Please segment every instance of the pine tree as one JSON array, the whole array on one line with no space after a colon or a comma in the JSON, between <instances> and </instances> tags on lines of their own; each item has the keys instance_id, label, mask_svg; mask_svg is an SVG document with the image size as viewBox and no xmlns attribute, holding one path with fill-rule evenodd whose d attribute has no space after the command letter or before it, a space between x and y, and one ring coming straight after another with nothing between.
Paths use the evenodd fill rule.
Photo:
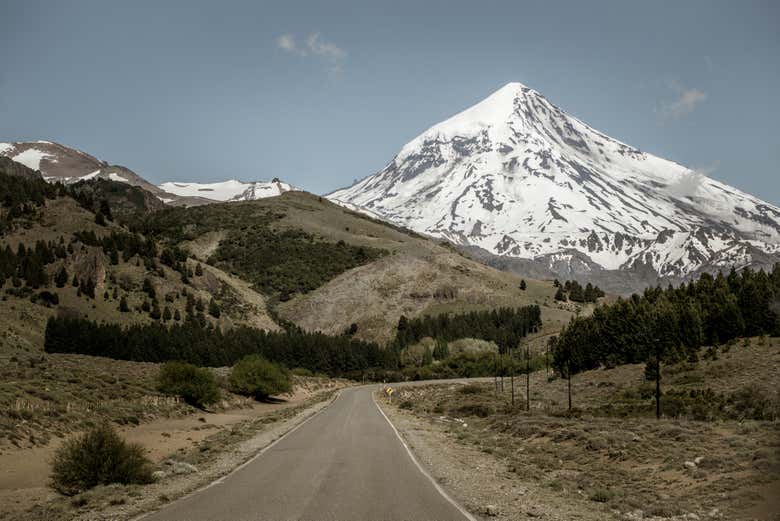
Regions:
<instances>
[{"instance_id":1,"label":"pine tree","mask_svg":"<svg viewBox=\"0 0 780 521\"><path fill-rule=\"evenodd\" d=\"M165 306L163 311L162 318L164 322L171 320L172 316L169 306Z\"/></svg>"},{"instance_id":2,"label":"pine tree","mask_svg":"<svg viewBox=\"0 0 780 521\"><path fill-rule=\"evenodd\" d=\"M106 226L106 220L104 216L101 212L97 212L95 215L95 223L100 226Z\"/></svg>"},{"instance_id":3,"label":"pine tree","mask_svg":"<svg viewBox=\"0 0 780 521\"><path fill-rule=\"evenodd\" d=\"M198 277L203 275L203 271L202 267L200 263L199 262L196 266L195 271L195 276L199 276Z\"/></svg>"},{"instance_id":4,"label":"pine tree","mask_svg":"<svg viewBox=\"0 0 780 521\"><path fill-rule=\"evenodd\" d=\"M113 218L111 210L109 204L107 200L104 199L100 201L100 207L99 212L103 214L108 221L113 221Z\"/></svg>"},{"instance_id":5,"label":"pine tree","mask_svg":"<svg viewBox=\"0 0 780 521\"><path fill-rule=\"evenodd\" d=\"M62 289L66 285L69 278L67 271L63 264L60 269L57 273L54 280L57 287Z\"/></svg>"},{"instance_id":6,"label":"pine tree","mask_svg":"<svg viewBox=\"0 0 780 521\"><path fill-rule=\"evenodd\" d=\"M423 366L431 365L433 362L433 358L431 350L429 346L426 346L423 354L422 363Z\"/></svg>"},{"instance_id":7,"label":"pine tree","mask_svg":"<svg viewBox=\"0 0 780 521\"><path fill-rule=\"evenodd\" d=\"M525 291L527 287L526 282L523 278L520 283L520 284L519 288L523 291Z\"/></svg>"},{"instance_id":8,"label":"pine tree","mask_svg":"<svg viewBox=\"0 0 780 521\"><path fill-rule=\"evenodd\" d=\"M74 275L72 281L72 286L75 287L79 287L79 280L75 274Z\"/></svg>"},{"instance_id":9,"label":"pine tree","mask_svg":"<svg viewBox=\"0 0 780 521\"><path fill-rule=\"evenodd\" d=\"M559 285L558 289L555 294L554 298L556 301L560 301L564 302L568 301L565 293L562 287Z\"/></svg>"},{"instance_id":10,"label":"pine tree","mask_svg":"<svg viewBox=\"0 0 780 521\"><path fill-rule=\"evenodd\" d=\"M119 309L120 312L130 312L126 297L122 296L120 300Z\"/></svg>"},{"instance_id":11,"label":"pine tree","mask_svg":"<svg viewBox=\"0 0 780 521\"><path fill-rule=\"evenodd\" d=\"M91 278L88 278L86 282L82 282L80 286L84 294L90 298L95 299L95 284Z\"/></svg>"},{"instance_id":12,"label":"pine tree","mask_svg":"<svg viewBox=\"0 0 780 521\"><path fill-rule=\"evenodd\" d=\"M156 297L156 291L150 279L149 278L145 278L143 282L143 287L142 289L147 295L150 299L155 299Z\"/></svg>"},{"instance_id":13,"label":"pine tree","mask_svg":"<svg viewBox=\"0 0 780 521\"><path fill-rule=\"evenodd\" d=\"M212 298L210 301L208 310L209 314L215 318L219 318L221 314L221 310L216 301Z\"/></svg>"},{"instance_id":14,"label":"pine tree","mask_svg":"<svg viewBox=\"0 0 780 521\"><path fill-rule=\"evenodd\" d=\"M173 316L173 319L178 322L179 321L181 320L181 315L178 309L175 309Z\"/></svg>"}]
</instances>

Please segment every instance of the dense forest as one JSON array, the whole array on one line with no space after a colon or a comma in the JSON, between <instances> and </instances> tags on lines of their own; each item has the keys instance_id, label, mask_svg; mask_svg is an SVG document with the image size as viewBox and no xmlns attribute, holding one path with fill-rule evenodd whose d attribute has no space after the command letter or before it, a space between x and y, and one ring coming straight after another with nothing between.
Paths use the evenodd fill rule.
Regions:
<instances>
[{"instance_id":1,"label":"dense forest","mask_svg":"<svg viewBox=\"0 0 780 521\"><path fill-rule=\"evenodd\" d=\"M93 188L98 185L102 186L114 184L120 184L110 181L89 181L67 186L61 183L49 183L29 169L29 174L8 174L8 165L0 164L0 206L4 210L0 225L0 233L11 231L14 227L15 221L27 219L31 220L36 217L38 209L44 204L45 200L66 196L73 198L80 206L96 214L96 222L104 225L113 218L108 199L95 197L102 192Z\"/></svg>"},{"instance_id":2,"label":"dense forest","mask_svg":"<svg viewBox=\"0 0 780 521\"><path fill-rule=\"evenodd\" d=\"M310 234L299 230L287 230L277 231L264 227L255 227L231 231L226 239L222 240L214 255L209 258L209 263L241 274L263 293L270 294L278 293L281 301L288 300L292 293L305 293L316 288L345 271L372 261L385 252L373 248L353 246L341 241L336 243L319 240Z\"/></svg>"},{"instance_id":3,"label":"dense forest","mask_svg":"<svg viewBox=\"0 0 780 521\"><path fill-rule=\"evenodd\" d=\"M673 288L648 288L640 295L595 308L592 316L575 318L561 333L553 346L554 364L563 373L569 366L572 373L604 366L645 362L657 356L664 361L672 362L695 357L702 345L716 345L738 337L766 334L780 335L780 264L770 273L747 269L714 276L705 273L696 281Z\"/></svg>"},{"instance_id":4,"label":"dense forest","mask_svg":"<svg viewBox=\"0 0 780 521\"><path fill-rule=\"evenodd\" d=\"M268 332L247 327L239 327L224 331L207 326L202 321L192 320L170 326L157 323L124 327L111 324L100 324L79 318L53 317L47 322L44 349L51 353L74 353L136 361L159 362L179 360L202 366L229 366L247 355L258 354L269 360L293 368L299 367L334 376L355 376L370 368L397 368L397 358L394 351L380 349L378 345L353 339L347 336L332 336L293 329L281 332Z\"/></svg>"},{"instance_id":5,"label":"dense forest","mask_svg":"<svg viewBox=\"0 0 780 521\"><path fill-rule=\"evenodd\" d=\"M515 347L521 338L541 327L541 310L536 304L515 309L508 308L453 314L428 315L412 319L402 316L399 320L394 344L401 348L417 342L426 336L444 341L450 341L462 338L476 338L495 342L503 352Z\"/></svg>"},{"instance_id":6,"label":"dense forest","mask_svg":"<svg viewBox=\"0 0 780 521\"><path fill-rule=\"evenodd\" d=\"M343 241L331 242L300 230L276 229L274 224L284 217L284 213L252 204L232 203L228 205L212 205L184 208L168 208L140 218L131 227L147 236L160 238L173 245L185 240L192 240L208 232L227 229L228 233L207 262L226 271L239 274L244 279L251 282L257 290L285 301L293 294L311 291L347 270L370 262L386 254L385 250L348 244Z\"/></svg>"}]
</instances>

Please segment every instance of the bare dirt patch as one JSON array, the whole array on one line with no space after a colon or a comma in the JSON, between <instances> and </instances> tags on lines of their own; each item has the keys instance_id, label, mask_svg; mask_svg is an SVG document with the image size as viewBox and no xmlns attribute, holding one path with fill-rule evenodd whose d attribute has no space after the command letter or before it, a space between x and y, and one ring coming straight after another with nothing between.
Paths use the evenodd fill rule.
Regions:
<instances>
[{"instance_id":1,"label":"bare dirt patch","mask_svg":"<svg viewBox=\"0 0 780 521\"><path fill-rule=\"evenodd\" d=\"M145 446L158 471L158 482L148 486L113 486L98 487L73 498L65 498L47 488L48 460L61 440L55 440L49 446L0 454L0 465L11 472L0 483L0 520L86 519L129 519L146 511L153 510L226 474L248 459L273 440L326 405L338 389L346 384L342 381L315 381L311 379L286 400L271 404L259 403L243 409L210 413L202 412L182 418L162 419L135 427L121 429L122 436L129 441L138 442ZM23 477L19 483L14 482L13 475Z\"/></svg>"}]
</instances>

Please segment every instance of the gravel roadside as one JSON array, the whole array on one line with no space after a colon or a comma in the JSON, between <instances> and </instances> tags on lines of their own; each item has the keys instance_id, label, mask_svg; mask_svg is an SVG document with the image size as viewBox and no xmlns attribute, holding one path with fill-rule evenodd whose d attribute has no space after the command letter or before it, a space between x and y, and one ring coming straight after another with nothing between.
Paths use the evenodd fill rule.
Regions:
<instances>
[{"instance_id":1,"label":"gravel roadside","mask_svg":"<svg viewBox=\"0 0 780 521\"><path fill-rule=\"evenodd\" d=\"M96 521L142 519L145 514L156 510L168 503L205 487L234 470L257 455L266 447L329 405L338 395L339 389L332 389L317 394L298 406L280 410L253 420L240 423L209 436L186 454L179 454L163 463L157 474L159 479L151 485L117 485L101 486L71 498L60 497L12 517L0 517L9 521L41 521L54 519L63 520Z\"/></svg>"},{"instance_id":2,"label":"gravel roadside","mask_svg":"<svg viewBox=\"0 0 780 521\"><path fill-rule=\"evenodd\" d=\"M453 433L458 429L469 429L469 424L440 422L433 423L387 403L382 397L378 397L377 402L395 426L417 458L443 487L470 512L481 519L503 521L537 519L556 521L580 520L587 521L602 521L621 519L607 509L589 505L573 504L537 482L524 479L499 458L457 441Z\"/></svg>"}]
</instances>

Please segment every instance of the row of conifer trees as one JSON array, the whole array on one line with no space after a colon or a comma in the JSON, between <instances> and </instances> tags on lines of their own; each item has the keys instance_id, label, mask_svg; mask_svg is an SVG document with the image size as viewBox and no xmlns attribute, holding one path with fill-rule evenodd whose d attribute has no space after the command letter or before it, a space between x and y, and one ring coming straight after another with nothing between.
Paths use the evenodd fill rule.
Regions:
<instances>
[{"instance_id":1,"label":"row of conifer trees","mask_svg":"<svg viewBox=\"0 0 780 521\"><path fill-rule=\"evenodd\" d=\"M663 361L673 362L696 357L701 346L721 344L737 337L767 334L780 335L780 265L776 265L770 273L748 269L718 275L702 274L699 279L675 288L648 288L641 294L596 308L591 316L574 318L564 329L552 346L554 364L563 374L569 370L573 373L603 366L613 366L626 363L641 363L657 356Z\"/></svg>"}]
</instances>

